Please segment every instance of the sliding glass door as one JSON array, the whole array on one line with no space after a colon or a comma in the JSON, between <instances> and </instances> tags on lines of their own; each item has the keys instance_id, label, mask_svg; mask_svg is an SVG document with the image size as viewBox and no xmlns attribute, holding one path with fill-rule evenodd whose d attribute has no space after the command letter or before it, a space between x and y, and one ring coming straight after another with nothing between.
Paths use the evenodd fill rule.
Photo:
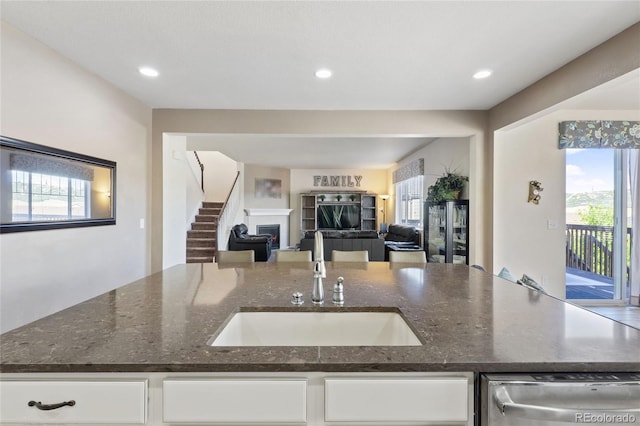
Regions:
<instances>
[{"instance_id":1,"label":"sliding glass door","mask_svg":"<svg viewBox=\"0 0 640 426\"><path fill-rule=\"evenodd\" d=\"M630 266L629 245L631 233L630 221L632 205L629 201L627 163L627 149L566 149L566 225L566 299L606 302L626 300L629 296L629 274Z\"/></svg>"}]
</instances>

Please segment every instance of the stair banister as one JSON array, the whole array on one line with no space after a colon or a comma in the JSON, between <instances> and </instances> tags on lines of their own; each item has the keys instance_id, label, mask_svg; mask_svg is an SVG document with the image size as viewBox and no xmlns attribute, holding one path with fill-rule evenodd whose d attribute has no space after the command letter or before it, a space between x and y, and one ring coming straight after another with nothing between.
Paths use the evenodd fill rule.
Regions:
<instances>
[{"instance_id":1,"label":"stair banister","mask_svg":"<svg viewBox=\"0 0 640 426\"><path fill-rule=\"evenodd\" d=\"M234 220L233 219L238 208L239 196L239 188L238 184L240 173L239 170L237 173L231 189L227 197L222 206L218 224L217 237L217 246L218 250L225 250L227 245L228 237L232 224L229 222Z\"/></svg>"},{"instance_id":2,"label":"stair banister","mask_svg":"<svg viewBox=\"0 0 640 426\"><path fill-rule=\"evenodd\" d=\"M201 189L203 192L205 191L204 186L204 165L201 161L196 151L193 151L194 154L200 168L200 177Z\"/></svg>"}]
</instances>

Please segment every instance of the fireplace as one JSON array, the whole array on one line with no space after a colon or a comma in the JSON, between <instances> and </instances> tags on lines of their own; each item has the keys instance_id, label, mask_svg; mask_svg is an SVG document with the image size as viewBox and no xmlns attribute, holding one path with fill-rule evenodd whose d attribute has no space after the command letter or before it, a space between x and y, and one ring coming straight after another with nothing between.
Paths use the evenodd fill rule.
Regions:
<instances>
[{"instance_id":1,"label":"fireplace","mask_svg":"<svg viewBox=\"0 0 640 426\"><path fill-rule=\"evenodd\" d=\"M278 248L287 248L290 243L290 234L289 230L290 224L290 214L293 209L277 209L245 209L246 218L245 220L251 234L258 234L258 225L271 225L269 226L279 225L278 235L276 235L277 241L274 242Z\"/></svg>"},{"instance_id":2,"label":"fireplace","mask_svg":"<svg viewBox=\"0 0 640 426\"><path fill-rule=\"evenodd\" d=\"M280 249L280 224L267 224L265 225L256 225L257 230L257 234L270 234L272 237L272 249Z\"/></svg>"}]
</instances>

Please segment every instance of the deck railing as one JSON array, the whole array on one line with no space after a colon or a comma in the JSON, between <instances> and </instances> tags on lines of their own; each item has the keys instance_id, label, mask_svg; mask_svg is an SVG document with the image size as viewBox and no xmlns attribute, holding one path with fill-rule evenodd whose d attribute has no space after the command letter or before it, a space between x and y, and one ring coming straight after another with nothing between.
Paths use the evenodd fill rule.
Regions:
<instances>
[{"instance_id":1,"label":"deck railing","mask_svg":"<svg viewBox=\"0 0 640 426\"><path fill-rule=\"evenodd\" d=\"M566 229L566 266L569 267L609 277L613 277L613 234L614 228L611 226L597 226L587 225L567 224ZM631 228L627 228L628 239L627 237L628 249L631 245L632 234ZM628 257L627 258L627 281L630 268Z\"/></svg>"}]
</instances>

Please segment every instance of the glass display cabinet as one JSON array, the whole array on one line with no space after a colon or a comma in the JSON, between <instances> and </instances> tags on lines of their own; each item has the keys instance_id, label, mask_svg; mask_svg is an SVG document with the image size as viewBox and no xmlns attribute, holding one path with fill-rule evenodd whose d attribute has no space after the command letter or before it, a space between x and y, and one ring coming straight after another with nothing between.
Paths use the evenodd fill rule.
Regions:
<instances>
[{"instance_id":1,"label":"glass display cabinet","mask_svg":"<svg viewBox=\"0 0 640 426\"><path fill-rule=\"evenodd\" d=\"M469 218L469 200L454 200L434 203L426 201L424 210L425 214L425 250L428 262L439 263L450 263L469 264L469 234L468 230Z\"/></svg>"}]
</instances>

